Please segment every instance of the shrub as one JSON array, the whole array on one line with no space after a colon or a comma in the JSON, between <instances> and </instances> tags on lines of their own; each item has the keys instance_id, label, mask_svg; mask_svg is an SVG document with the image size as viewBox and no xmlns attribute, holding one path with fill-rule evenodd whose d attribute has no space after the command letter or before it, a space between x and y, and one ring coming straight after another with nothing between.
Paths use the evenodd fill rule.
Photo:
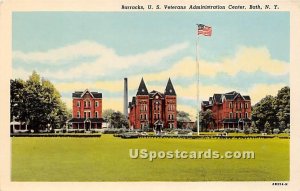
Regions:
<instances>
[{"instance_id":1,"label":"shrub","mask_svg":"<svg viewBox=\"0 0 300 191\"><path fill-rule=\"evenodd\" d=\"M290 129L288 128L284 130L284 133L288 133L289 134L290 133Z\"/></svg>"},{"instance_id":2,"label":"shrub","mask_svg":"<svg viewBox=\"0 0 300 191\"><path fill-rule=\"evenodd\" d=\"M273 134L277 134L281 131L277 128L275 129L273 129Z\"/></svg>"}]
</instances>

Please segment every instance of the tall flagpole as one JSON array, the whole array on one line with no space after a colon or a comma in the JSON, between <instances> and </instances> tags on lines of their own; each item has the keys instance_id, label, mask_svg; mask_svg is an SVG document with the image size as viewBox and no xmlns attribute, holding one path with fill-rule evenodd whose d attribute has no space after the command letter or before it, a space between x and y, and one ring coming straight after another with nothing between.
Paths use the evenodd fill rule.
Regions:
<instances>
[{"instance_id":1,"label":"tall flagpole","mask_svg":"<svg viewBox=\"0 0 300 191\"><path fill-rule=\"evenodd\" d=\"M198 51L198 40L199 34L206 36L211 36L212 32L212 28L210 26L206 26L202 24L197 24L198 26L198 28L196 36L196 54L197 72L197 132L199 136L200 117L199 114L200 116L199 106L200 108L199 97L199 68Z\"/></svg>"},{"instance_id":2,"label":"tall flagpole","mask_svg":"<svg viewBox=\"0 0 300 191\"><path fill-rule=\"evenodd\" d=\"M196 56L197 72L197 133L199 136L199 125L200 127L199 122L200 124L199 115L199 68L198 53L198 32L197 30L196 37Z\"/></svg>"}]
</instances>

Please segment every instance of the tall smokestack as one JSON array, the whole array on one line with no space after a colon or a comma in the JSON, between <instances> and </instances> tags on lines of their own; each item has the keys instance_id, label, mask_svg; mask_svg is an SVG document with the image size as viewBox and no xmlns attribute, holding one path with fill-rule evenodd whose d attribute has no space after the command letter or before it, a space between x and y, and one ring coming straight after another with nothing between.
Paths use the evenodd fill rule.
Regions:
<instances>
[{"instance_id":1,"label":"tall smokestack","mask_svg":"<svg viewBox=\"0 0 300 191\"><path fill-rule=\"evenodd\" d=\"M124 114L128 119L128 82L127 78L124 78L124 106L123 110L124 108L123 112Z\"/></svg>"}]
</instances>

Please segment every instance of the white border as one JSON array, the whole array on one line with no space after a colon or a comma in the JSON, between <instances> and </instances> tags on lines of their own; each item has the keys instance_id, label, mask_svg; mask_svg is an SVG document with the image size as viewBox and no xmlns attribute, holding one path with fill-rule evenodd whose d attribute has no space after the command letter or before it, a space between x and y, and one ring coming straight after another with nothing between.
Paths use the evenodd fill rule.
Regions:
<instances>
[{"instance_id":1,"label":"white border","mask_svg":"<svg viewBox=\"0 0 300 191\"><path fill-rule=\"evenodd\" d=\"M299 38L300 26L300 1L296 0L282 1L284 0L265 0L261 1L253 0L201 1L190 0L184 1L174 0L166 2L161 0L157 1L129 1L121 0L117 1L101 0L87 0L89 1L79 0L74 1L66 0L2 0L0 3L0 64L1 68L0 83L0 131L1 135L0 140L0 159L1 163L0 186L0 191L27 190L33 191L38 190L70 190L74 191L85 190L162 190L224 190L238 191L243 190L299 190L300 186L299 178L300 176L300 159L299 155L300 149L300 127L296 126L300 123L299 111L300 85L300 42ZM160 5L169 4L178 5L201 4L223 5L232 4L238 5L263 4L277 4L281 7L279 11L290 11L290 29L291 33L290 52L290 64L291 110L291 123L292 131L290 145L290 150L291 154L290 161L290 180L287 186L272 186L272 182L189 182L105 182L101 183L89 182L65 182L60 183L56 182L52 183L42 182L11 182L10 179L10 147L11 149L9 133L9 115L9 80L12 76L11 61L12 50L11 39L12 30L11 17L13 11L112 11L124 11L120 8L122 4L137 4L145 6L149 4L155 5L160 4ZM236 11L246 11L244 10L233 10Z\"/></svg>"}]
</instances>

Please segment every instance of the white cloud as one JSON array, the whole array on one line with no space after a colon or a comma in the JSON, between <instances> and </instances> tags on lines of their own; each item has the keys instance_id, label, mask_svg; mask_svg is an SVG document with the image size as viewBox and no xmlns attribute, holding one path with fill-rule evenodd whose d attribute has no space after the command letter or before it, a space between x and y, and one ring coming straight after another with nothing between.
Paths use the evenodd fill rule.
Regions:
<instances>
[{"instance_id":1,"label":"white cloud","mask_svg":"<svg viewBox=\"0 0 300 191\"><path fill-rule=\"evenodd\" d=\"M114 50L97 43L89 41L81 41L81 42L63 47L42 52L30 52L26 53L19 51L14 51L13 53L13 57L14 59L23 61L29 64L33 64L37 62L44 64L52 64L59 65L64 63L62 62L69 60L73 60L81 57L98 56L114 56L115 54Z\"/></svg>"},{"instance_id":2,"label":"white cloud","mask_svg":"<svg viewBox=\"0 0 300 191\"><path fill-rule=\"evenodd\" d=\"M78 90L83 90L87 88L103 92L110 92L121 95L117 98L103 97L103 109L111 108L122 111L123 103L123 81L122 70L129 68L133 70L150 66L154 67L162 63L163 59L173 56L188 47L188 43L177 44L158 50L151 50L147 52L134 55L124 56L120 56L112 49L97 43L88 41L83 41L76 44L43 52L22 53L18 51L13 54L15 60L22 60L29 64L35 62L52 64L59 69L52 71L46 65L44 71L37 71L44 77L51 79L59 79L63 81L55 84L56 88L61 92L68 92ZM273 59L267 49L263 47L257 48L241 47L233 57L223 58L216 62L205 61L200 59L199 63L200 67L200 73L202 76L215 77L221 72L233 76L242 71L255 74L256 71L262 71L270 75L279 75L288 74L289 70L289 64L283 61ZM168 78L174 79L176 77L190 78L196 75L196 64L194 59L190 57L185 57L180 60L172 64L169 69L151 73L148 72L127 76L129 81L129 90L136 91L143 76L149 91L154 89L163 92L165 88ZM206 85L200 84L200 100L206 100L215 93L223 93L235 90L245 95L251 95L253 105L268 94L275 95L279 89L287 84L282 83L274 84L269 84L249 84L249 91L243 92L237 87L233 89L216 84L212 85ZM184 85L173 84L179 98L196 103L196 80L189 84ZM70 68L63 70L58 68L60 64L67 60L72 60L90 56L98 57L94 61L81 63ZM13 69L13 77L18 78L27 79L32 70L28 64L21 67L19 66ZM106 77L107 73L114 74L119 78L118 80L85 82L86 77ZM178 109L186 111L193 115L195 108L188 104L178 103ZM154 81L161 81L166 82L162 85L157 85L153 86L147 85ZM78 77L82 80L71 82L64 82L65 79L73 79ZM71 108L71 97L63 98Z\"/></svg>"},{"instance_id":3,"label":"white cloud","mask_svg":"<svg viewBox=\"0 0 300 191\"><path fill-rule=\"evenodd\" d=\"M280 61L272 58L267 48L257 48L241 47L236 53L233 57L220 59L220 61L214 62L210 62L203 60L199 59L199 74L205 76L214 77L220 73L225 73L231 76L235 76L237 73L242 72L252 73L260 71L273 75L281 75L289 73L289 64L283 61ZM153 74L148 74L148 77L151 78L155 76L160 79L160 77L165 76L177 76L186 77L191 76L196 74L196 60L190 57L186 57L175 63L174 63L173 67L168 70L159 73Z\"/></svg>"},{"instance_id":4,"label":"white cloud","mask_svg":"<svg viewBox=\"0 0 300 191\"><path fill-rule=\"evenodd\" d=\"M60 65L68 60L70 61L84 57L94 56L97 58L93 61L83 62L68 69L59 69L59 66L55 72L46 68L43 71L43 75L48 78L55 79L68 79L106 76L107 74L118 73L127 68L142 68L151 66L152 67L161 63L162 60L171 56L187 48L188 47L188 43L175 44L166 48L155 50L151 50L147 52L134 55L124 56L120 56L112 49L94 42L83 41L76 44L43 52L24 53L16 50L13 54L14 60L19 60L24 61L27 63L37 63L56 65Z\"/></svg>"}]
</instances>

